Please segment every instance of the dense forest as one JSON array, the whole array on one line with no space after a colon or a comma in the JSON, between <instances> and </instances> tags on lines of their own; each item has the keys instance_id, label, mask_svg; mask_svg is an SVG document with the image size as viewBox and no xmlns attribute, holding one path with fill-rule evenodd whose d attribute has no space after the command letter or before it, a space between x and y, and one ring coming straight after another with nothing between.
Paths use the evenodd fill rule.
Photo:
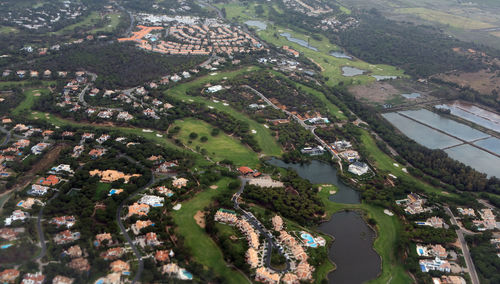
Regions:
<instances>
[{"instance_id":1,"label":"dense forest","mask_svg":"<svg viewBox=\"0 0 500 284\"><path fill-rule=\"evenodd\" d=\"M47 69L54 70L63 70L67 71L86 70L97 74L98 76L96 83L96 87L110 89L137 86L154 79L158 79L163 76L190 69L204 60L204 57L165 56L155 53L150 53L140 50L130 43L123 44L117 43L110 43L95 44L89 43L87 44L82 44L76 48L70 48L63 50L57 54L41 58L30 64L28 63L21 65L20 68L28 69L43 70Z\"/></svg>"}]
</instances>

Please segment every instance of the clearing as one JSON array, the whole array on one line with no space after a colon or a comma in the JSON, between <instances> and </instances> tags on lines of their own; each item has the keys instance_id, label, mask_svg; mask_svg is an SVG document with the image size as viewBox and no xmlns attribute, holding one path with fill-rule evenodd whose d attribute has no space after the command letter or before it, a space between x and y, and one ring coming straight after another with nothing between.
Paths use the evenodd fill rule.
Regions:
<instances>
[{"instance_id":1,"label":"clearing","mask_svg":"<svg viewBox=\"0 0 500 284\"><path fill-rule=\"evenodd\" d=\"M491 95L495 89L500 95L500 71L490 72L484 69L476 72L458 72L443 74L436 75L436 77L446 81L452 82L457 84L461 86L467 86L477 91L482 94Z\"/></svg>"}]
</instances>

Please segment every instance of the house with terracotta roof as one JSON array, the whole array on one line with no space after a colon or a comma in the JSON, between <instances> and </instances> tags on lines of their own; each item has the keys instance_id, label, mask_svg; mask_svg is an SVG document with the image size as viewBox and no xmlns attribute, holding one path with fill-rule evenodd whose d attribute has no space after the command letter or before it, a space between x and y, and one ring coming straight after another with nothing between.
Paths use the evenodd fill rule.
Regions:
<instances>
[{"instance_id":1,"label":"house with terracotta roof","mask_svg":"<svg viewBox=\"0 0 500 284\"><path fill-rule=\"evenodd\" d=\"M106 240L108 244L112 243L112 237L110 233L100 233L102 234L97 234L95 237L94 246L98 247L99 246L100 246L102 242Z\"/></svg>"},{"instance_id":2,"label":"house with terracotta roof","mask_svg":"<svg viewBox=\"0 0 500 284\"><path fill-rule=\"evenodd\" d=\"M3 239L8 241L12 241L16 239L18 234L20 233L19 231L9 228L0 228L0 239Z\"/></svg>"},{"instance_id":3,"label":"house with terracotta roof","mask_svg":"<svg viewBox=\"0 0 500 284\"><path fill-rule=\"evenodd\" d=\"M135 235L141 234L140 233L141 229L145 228L149 226L154 226L154 223L150 220L144 220L146 221L141 220L137 220L136 223L132 224L131 228Z\"/></svg>"},{"instance_id":4,"label":"house with terracotta roof","mask_svg":"<svg viewBox=\"0 0 500 284\"><path fill-rule=\"evenodd\" d=\"M278 284L280 280L280 275L277 273L272 272L266 268L264 267L261 267L257 268L256 273L255 280L261 282L269 284Z\"/></svg>"},{"instance_id":5,"label":"house with terracotta roof","mask_svg":"<svg viewBox=\"0 0 500 284\"><path fill-rule=\"evenodd\" d=\"M65 254L72 258L77 258L82 256L82 250L80 246L79 245L76 245L72 246L65 251L64 250L64 254Z\"/></svg>"},{"instance_id":6,"label":"house with terracotta roof","mask_svg":"<svg viewBox=\"0 0 500 284\"><path fill-rule=\"evenodd\" d=\"M238 170L242 175L253 174L254 171L250 168L245 166L241 166L243 167L238 168Z\"/></svg>"},{"instance_id":7,"label":"house with terracotta roof","mask_svg":"<svg viewBox=\"0 0 500 284\"><path fill-rule=\"evenodd\" d=\"M65 227L70 228L76 223L76 219L75 217L71 215L72 216L67 216L55 217L51 219L50 224L54 224L58 227L63 226L67 226Z\"/></svg>"},{"instance_id":8,"label":"house with terracotta roof","mask_svg":"<svg viewBox=\"0 0 500 284\"><path fill-rule=\"evenodd\" d=\"M46 186L53 186L59 183L60 181L60 180L57 176L53 175L50 175L45 178L41 178L36 182L39 184Z\"/></svg>"},{"instance_id":9,"label":"house with terracotta roof","mask_svg":"<svg viewBox=\"0 0 500 284\"><path fill-rule=\"evenodd\" d=\"M156 246L161 244L161 243L157 238L157 237L156 233L152 232L150 232L146 234L145 239L146 245L152 246Z\"/></svg>"},{"instance_id":10,"label":"house with terracotta roof","mask_svg":"<svg viewBox=\"0 0 500 284\"><path fill-rule=\"evenodd\" d=\"M90 269L90 265L87 259L82 257L77 258L73 259L72 259L68 266L73 269L80 272L89 271Z\"/></svg>"},{"instance_id":11,"label":"house with terracotta roof","mask_svg":"<svg viewBox=\"0 0 500 284\"><path fill-rule=\"evenodd\" d=\"M112 260L117 259L124 255L125 251L122 247L113 247L115 248L110 248L105 252L101 253L101 257L106 260Z\"/></svg>"},{"instance_id":12,"label":"house with terracotta roof","mask_svg":"<svg viewBox=\"0 0 500 284\"><path fill-rule=\"evenodd\" d=\"M168 262L170 261L169 252L168 250L159 250L155 252L155 260L158 262Z\"/></svg>"},{"instance_id":13,"label":"house with terracotta roof","mask_svg":"<svg viewBox=\"0 0 500 284\"><path fill-rule=\"evenodd\" d=\"M257 250L253 249L255 248L250 247L247 251L245 256L247 262L252 269L257 267L259 264L259 260Z\"/></svg>"},{"instance_id":14,"label":"house with terracotta roof","mask_svg":"<svg viewBox=\"0 0 500 284\"><path fill-rule=\"evenodd\" d=\"M275 215L272 219L272 221L273 227L275 231L281 231L283 228L283 222L282 218L278 215Z\"/></svg>"},{"instance_id":15,"label":"house with terracotta roof","mask_svg":"<svg viewBox=\"0 0 500 284\"><path fill-rule=\"evenodd\" d=\"M172 185L177 188L179 189L186 186L189 180L184 178L176 178L172 181Z\"/></svg>"},{"instance_id":16,"label":"house with terracotta roof","mask_svg":"<svg viewBox=\"0 0 500 284\"><path fill-rule=\"evenodd\" d=\"M122 179L123 179L125 184L129 182L131 178L139 177L142 175L140 174L134 174L128 175L130 174L125 174L122 172L115 170L106 170L102 171L97 169L89 172L90 176L94 176L96 175L101 177L101 182L108 183L109 183Z\"/></svg>"},{"instance_id":17,"label":"house with terracotta roof","mask_svg":"<svg viewBox=\"0 0 500 284\"><path fill-rule=\"evenodd\" d=\"M20 271L15 269L6 269L1 272L0 273L0 282L5 283L15 283L16 279L19 277L20 273Z\"/></svg>"},{"instance_id":18,"label":"house with terracotta roof","mask_svg":"<svg viewBox=\"0 0 500 284\"><path fill-rule=\"evenodd\" d=\"M100 157L104 155L107 151L106 149L100 148L95 148L97 149L93 149L89 152L89 156L93 159L99 158Z\"/></svg>"},{"instance_id":19,"label":"house with terracotta roof","mask_svg":"<svg viewBox=\"0 0 500 284\"><path fill-rule=\"evenodd\" d=\"M110 262L110 267L113 272L119 272L121 273L130 271L130 265L126 262L121 260L117 260L111 263Z\"/></svg>"},{"instance_id":20,"label":"house with terracotta roof","mask_svg":"<svg viewBox=\"0 0 500 284\"><path fill-rule=\"evenodd\" d=\"M55 243L60 245L70 243L79 239L80 239L80 233L78 232L72 232L69 230L65 230L55 235L54 239L53 237Z\"/></svg>"},{"instance_id":21,"label":"house with terracotta roof","mask_svg":"<svg viewBox=\"0 0 500 284\"><path fill-rule=\"evenodd\" d=\"M127 217L129 217L133 215L146 216L149 212L150 206L146 204L143 204L135 203L129 206L128 207L128 212Z\"/></svg>"}]
</instances>

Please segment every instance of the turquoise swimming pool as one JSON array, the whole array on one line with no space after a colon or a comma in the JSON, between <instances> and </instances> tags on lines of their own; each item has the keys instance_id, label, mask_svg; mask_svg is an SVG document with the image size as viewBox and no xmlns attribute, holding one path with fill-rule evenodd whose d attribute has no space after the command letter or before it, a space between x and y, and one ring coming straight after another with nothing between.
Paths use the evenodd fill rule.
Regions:
<instances>
[{"instance_id":1,"label":"turquoise swimming pool","mask_svg":"<svg viewBox=\"0 0 500 284\"><path fill-rule=\"evenodd\" d=\"M6 249L12 246L12 244L4 244L6 245L2 245L1 244L0 249Z\"/></svg>"},{"instance_id":2,"label":"turquoise swimming pool","mask_svg":"<svg viewBox=\"0 0 500 284\"><path fill-rule=\"evenodd\" d=\"M317 247L318 245L315 241L313 237L308 233L302 233L301 236L306 242L306 244L310 247Z\"/></svg>"}]
</instances>

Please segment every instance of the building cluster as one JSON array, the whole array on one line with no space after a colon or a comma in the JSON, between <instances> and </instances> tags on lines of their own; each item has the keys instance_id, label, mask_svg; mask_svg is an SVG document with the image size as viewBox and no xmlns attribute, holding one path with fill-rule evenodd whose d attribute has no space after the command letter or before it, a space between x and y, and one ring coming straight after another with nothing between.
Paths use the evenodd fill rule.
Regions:
<instances>
[{"instance_id":1,"label":"building cluster","mask_svg":"<svg viewBox=\"0 0 500 284\"><path fill-rule=\"evenodd\" d=\"M408 214L415 215L413 214L418 214L431 211L431 208L424 207L426 200L420 197L418 194L414 193L409 193L411 194L408 194L406 199L398 200L396 200L396 204L400 206L404 207L404 211Z\"/></svg>"},{"instance_id":2,"label":"building cluster","mask_svg":"<svg viewBox=\"0 0 500 284\"><path fill-rule=\"evenodd\" d=\"M324 2L315 0L283 0L283 2L287 8L299 13L304 14L310 16L315 16L315 17L333 12L333 9Z\"/></svg>"},{"instance_id":3,"label":"building cluster","mask_svg":"<svg viewBox=\"0 0 500 284\"><path fill-rule=\"evenodd\" d=\"M318 29L320 29L324 31L341 32L354 27L358 26L359 22L359 20L358 20L353 17L348 17L344 19L340 20L336 17L334 16L330 16L332 17L327 17L321 20L319 24L315 26Z\"/></svg>"},{"instance_id":4,"label":"building cluster","mask_svg":"<svg viewBox=\"0 0 500 284\"><path fill-rule=\"evenodd\" d=\"M198 24L186 25L175 25L165 29L163 27L155 26L151 27L139 25L139 31L133 33L131 37L117 39L121 42L128 41L133 41L137 43L140 48L165 54L186 55L232 54L233 53L243 52L247 53L251 51L262 49L262 45L256 38L236 27L217 23L212 25L202 25ZM165 41L161 39L164 31L166 36Z\"/></svg>"},{"instance_id":5,"label":"building cluster","mask_svg":"<svg viewBox=\"0 0 500 284\"><path fill-rule=\"evenodd\" d=\"M66 22L77 19L80 16L88 9L82 2L64 1L60 3L47 2L42 5L36 5L32 7L17 9L3 9L0 13L0 22L8 23L8 25L16 24L19 27L34 30L45 29L49 30L58 25L62 21Z\"/></svg>"},{"instance_id":6,"label":"building cluster","mask_svg":"<svg viewBox=\"0 0 500 284\"><path fill-rule=\"evenodd\" d=\"M479 212L481 219L477 220L473 220L473 224L477 229L479 231L493 230L499 228L500 228L500 224L496 222L496 217L494 214L492 209L486 208L485 209L481 209Z\"/></svg>"}]
</instances>

